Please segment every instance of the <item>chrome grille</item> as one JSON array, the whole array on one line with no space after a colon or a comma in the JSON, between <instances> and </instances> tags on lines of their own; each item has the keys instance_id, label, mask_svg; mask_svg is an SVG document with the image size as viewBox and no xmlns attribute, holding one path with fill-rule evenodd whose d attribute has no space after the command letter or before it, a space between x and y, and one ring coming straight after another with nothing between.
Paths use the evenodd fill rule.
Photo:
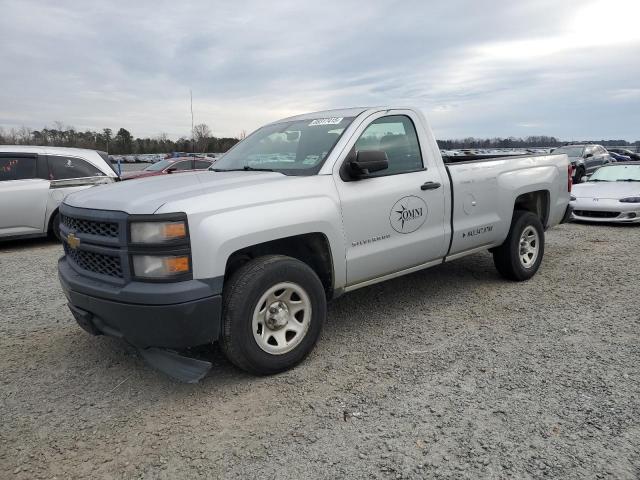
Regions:
<instances>
[{"instance_id":1,"label":"chrome grille","mask_svg":"<svg viewBox=\"0 0 640 480\"><path fill-rule=\"evenodd\" d=\"M113 238L118 238L119 234L119 227L118 223L95 221L69 217L65 215L61 215L61 223L71 230L75 233L88 234Z\"/></svg>"}]
</instances>

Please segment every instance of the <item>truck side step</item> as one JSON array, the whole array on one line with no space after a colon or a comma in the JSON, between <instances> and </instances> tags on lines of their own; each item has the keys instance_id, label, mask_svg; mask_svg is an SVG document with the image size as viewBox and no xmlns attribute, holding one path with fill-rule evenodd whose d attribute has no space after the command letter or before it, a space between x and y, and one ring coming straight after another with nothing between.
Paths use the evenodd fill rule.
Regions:
<instances>
[{"instance_id":1,"label":"truck side step","mask_svg":"<svg viewBox=\"0 0 640 480\"><path fill-rule=\"evenodd\" d=\"M183 356L172 350L157 348L139 349L139 351L142 357L150 366L174 379L184 383L198 383L210 370L213 365L209 362L190 357Z\"/></svg>"}]
</instances>

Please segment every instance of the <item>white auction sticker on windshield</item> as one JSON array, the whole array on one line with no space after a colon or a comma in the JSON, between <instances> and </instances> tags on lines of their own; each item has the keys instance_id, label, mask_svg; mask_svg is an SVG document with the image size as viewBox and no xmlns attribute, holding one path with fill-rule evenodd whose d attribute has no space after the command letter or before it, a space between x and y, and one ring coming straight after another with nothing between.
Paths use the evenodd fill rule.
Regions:
<instances>
[{"instance_id":1,"label":"white auction sticker on windshield","mask_svg":"<svg viewBox=\"0 0 640 480\"><path fill-rule=\"evenodd\" d=\"M308 126L332 125L340 124L343 119L343 117L332 117L328 118L314 119Z\"/></svg>"}]
</instances>

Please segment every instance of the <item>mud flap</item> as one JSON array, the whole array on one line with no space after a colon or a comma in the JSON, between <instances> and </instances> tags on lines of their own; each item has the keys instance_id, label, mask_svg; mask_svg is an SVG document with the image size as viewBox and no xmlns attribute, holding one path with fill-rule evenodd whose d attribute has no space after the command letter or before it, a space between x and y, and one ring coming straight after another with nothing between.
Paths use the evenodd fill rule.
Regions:
<instances>
[{"instance_id":1,"label":"mud flap","mask_svg":"<svg viewBox=\"0 0 640 480\"><path fill-rule=\"evenodd\" d=\"M565 212L561 221L561 224L569 222L571 219L573 208L572 206L568 205L566 208Z\"/></svg>"},{"instance_id":2,"label":"mud flap","mask_svg":"<svg viewBox=\"0 0 640 480\"><path fill-rule=\"evenodd\" d=\"M210 362L205 361L194 358L181 355L174 351L156 348L139 349L139 351L142 357L150 366L174 379L184 383L198 383L208 373L212 366Z\"/></svg>"}]
</instances>

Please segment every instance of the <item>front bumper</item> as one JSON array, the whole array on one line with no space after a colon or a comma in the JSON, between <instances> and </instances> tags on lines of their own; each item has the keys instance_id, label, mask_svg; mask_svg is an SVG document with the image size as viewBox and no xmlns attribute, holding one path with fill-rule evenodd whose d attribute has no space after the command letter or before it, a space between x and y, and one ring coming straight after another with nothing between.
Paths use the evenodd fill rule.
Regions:
<instances>
[{"instance_id":1,"label":"front bumper","mask_svg":"<svg viewBox=\"0 0 640 480\"><path fill-rule=\"evenodd\" d=\"M570 203L573 210L571 218L573 220L598 223L640 223L640 204L635 203L626 203L613 199L601 199L595 200L591 198L580 198Z\"/></svg>"},{"instance_id":2,"label":"front bumper","mask_svg":"<svg viewBox=\"0 0 640 480\"><path fill-rule=\"evenodd\" d=\"M70 266L65 256L58 261L59 280L69 303L69 307L79 325L88 332L95 335L103 334L124 339L138 348L159 347L180 349L210 343L218 339L221 327L222 298L220 293L222 284L221 279L195 280L171 283L155 283L131 282L124 286L115 286L81 275Z\"/></svg>"}]
</instances>

